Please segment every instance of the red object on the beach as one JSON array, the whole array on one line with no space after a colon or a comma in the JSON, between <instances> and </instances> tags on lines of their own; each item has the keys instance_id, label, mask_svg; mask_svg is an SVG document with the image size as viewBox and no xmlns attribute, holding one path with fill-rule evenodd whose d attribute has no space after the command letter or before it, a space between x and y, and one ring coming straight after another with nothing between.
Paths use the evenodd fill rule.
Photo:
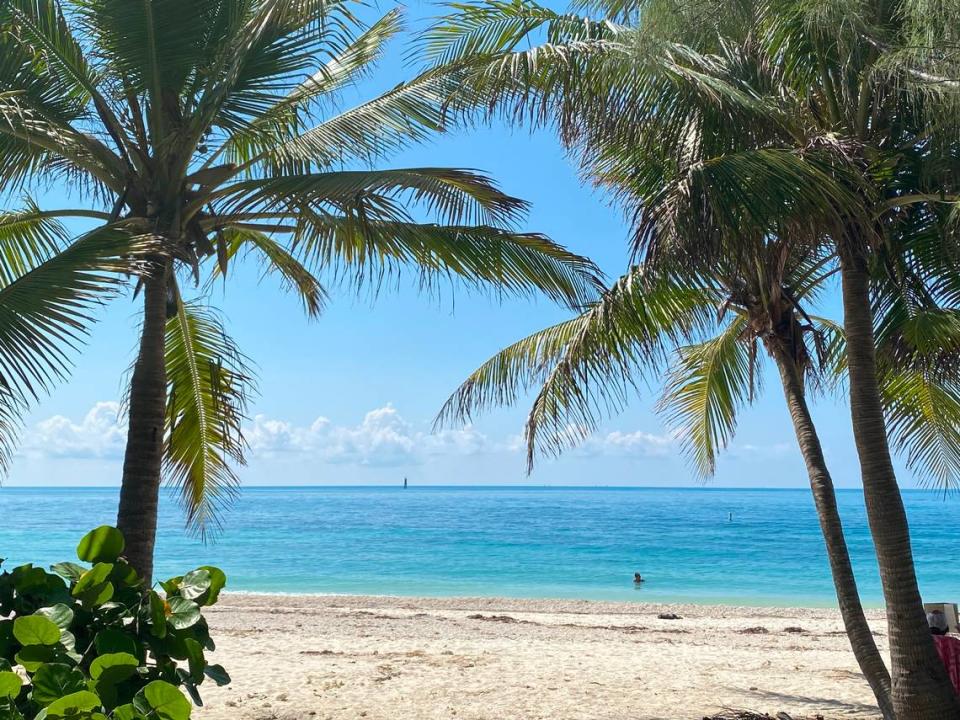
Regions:
<instances>
[{"instance_id":1,"label":"red object on the beach","mask_svg":"<svg viewBox=\"0 0 960 720\"><path fill-rule=\"evenodd\" d=\"M956 693L960 696L960 639L954 637L943 635L944 636L935 635L933 638L935 642L938 652L945 666Z\"/></svg>"}]
</instances>

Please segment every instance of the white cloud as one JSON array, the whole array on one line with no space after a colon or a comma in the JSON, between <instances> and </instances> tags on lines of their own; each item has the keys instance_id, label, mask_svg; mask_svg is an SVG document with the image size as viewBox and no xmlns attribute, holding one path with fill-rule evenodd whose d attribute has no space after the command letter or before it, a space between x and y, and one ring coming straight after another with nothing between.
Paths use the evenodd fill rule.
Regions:
<instances>
[{"instance_id":1,"label":"white cloud","mask_svg":"<svg viewBox=\"0 0 960 720\"><path fill-rule=\"evenodd\" d=\"M573 448L576 453L589 456L602 455L608 456L657 457L667 456L678 452L677 438L670 434L655 434L639 430L631 432L616 431L593 433L584 438L585 432L575 425L568 425L562 433L567 436L565 447ZM526 452L526 441L522 432L508 437L499 447L510 452Z\"/></svg>"},{"instance_id":2,"label":"white cloud","mask_svg":"<svg viewBox=\"0 0 960 720\"><path fill-rule=\"evenodd\" d=\"M358 425L337 424L322 415L309 424L299 425L286 420L257 415L244 427L252 458L262 457L299 456L330 464L349 464L367 466L393 466L422 464L440 456L467 456L486 453L521 453L526 450L522 434L508 435L494 441L472 426L432 433L411 424L390 404L367 412ZM24 434L23 453L34 457L118 459L122 457L126 433L125 419L119 416L119 403L99 402L77 422L61 415L53 416L34 425ZM657 434L641 431L626 432L618 430L589 436L575 452L589 456L663 457L677 452L676 438L668 434ZM742 446L747 454L754 449L750 446Z\"/></svg>"},{"instance_id":3,"label":"white cloud","mask_svg":"<svg viewBox=\"0 0 960 720\"><path fill-rule=\"evenodd\" d=\"M650 457L660 457L669 455L677 451L676 438L668 434L655 434L642 431L627 432L613 431L603 435L599 436L594 440L605 454Z\"/></svg>"},{"instance_id":4,"label":"white cloud","mask_svg":"<svg viewBox=\"0 0 960 720\"><path fill-rule=\"evenodd\" d=\"M61 458L104 458L113 459L122 457L126 435L126 421L120 415L119 402L97 402L78 423L60 415L53 416L34 425L23 437L22 451L29 456Z\"/></svg>"},{"instance_id":5,"label":"white cloud","mask_svg":"<svg viewBox=\"0 0 960 720\"><path fill-rule=\"evenodd\" d=\"M319 417L308 426L299 426L257 415L247 433L248 439L255 455L273 455L283 453L296 453L312 456L329 463L390 466L422 463L428 456L451 455L468 455L488 451L491 447L484 435L472 427L429 433L417 430L406 421L393 406L388 404L367 413L358 426L336 425L324 417Z\"/></svg>"}]
</instances>

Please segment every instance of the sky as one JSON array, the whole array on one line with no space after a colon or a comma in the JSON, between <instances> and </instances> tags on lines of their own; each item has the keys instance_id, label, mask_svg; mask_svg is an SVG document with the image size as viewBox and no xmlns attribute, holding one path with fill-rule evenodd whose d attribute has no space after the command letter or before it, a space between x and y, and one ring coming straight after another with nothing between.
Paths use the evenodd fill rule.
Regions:
<instances>
[{"instance_id":1,"label":"sky","mask_svg":"<svg viewBox=\"0 0 960 720\"><path fill-rule=\"evenodd\" d=\"M250 263L210 294L210 301L222 310L228 330L259 368L259 395L251 406L247 429L251 462L238 472L245 485L356 484L436 484L636 485L695 486L698 482L654 406L659 393L655 377L623 414L608 420L583 446L555 459L542 459L528 477L520 434L530 397L510 408L488 412L471 425L432 432L433 419L445 400L472 370L501 348L570 314L545 300L505 299L449 287L439 297L422 295L408 284L383 289L375 300L336 291L328 309L317 321L306 321L298 301ZM21 448L4 483L8 485L119 485L125 428L119 410L125 375L135 355L138 304L126 296L105 308L68 381L43 400L27 419ZM380 167L445 166L481 169L491 174L506 191L533 203L525 230L542 232L574 251L591 257L612 280L627 268L628 224L620 211L580 181L552 134L493 126L452 133L388 159ZM767 372L764 392L754 405L743 411L736 438L721 458L711 486L802 487L808 483L776 377ZM848 408L842 400L829 398L814 403L814 413L837 486L859 486ZM366 98L407 76L402 41L385 60L381 74L344 95L344 104ZM43 207L71 204L66 188L53 188L37 197ZM414 25L432 10L420 4L408 12ZM913 487L916 481L902 470L903 485Z\"/></svg>"}]
</instances>

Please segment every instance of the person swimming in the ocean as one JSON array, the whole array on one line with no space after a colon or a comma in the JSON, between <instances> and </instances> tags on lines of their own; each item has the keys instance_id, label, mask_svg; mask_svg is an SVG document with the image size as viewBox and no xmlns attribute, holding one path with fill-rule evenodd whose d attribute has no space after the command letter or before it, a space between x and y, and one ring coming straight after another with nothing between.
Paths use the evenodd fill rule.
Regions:
<instances>
[{"instance_id":1,"label":"person swimming in the ocean","mask_svg":"<svg viewBox=\"0 0 960 720\"><path fill-rule=\"evenodd\" d=\"M640 584L645 582L644 578L642 576L639 572L635 572L634 577L634 583L636 584Z\"/></svg>"}]
</instances>

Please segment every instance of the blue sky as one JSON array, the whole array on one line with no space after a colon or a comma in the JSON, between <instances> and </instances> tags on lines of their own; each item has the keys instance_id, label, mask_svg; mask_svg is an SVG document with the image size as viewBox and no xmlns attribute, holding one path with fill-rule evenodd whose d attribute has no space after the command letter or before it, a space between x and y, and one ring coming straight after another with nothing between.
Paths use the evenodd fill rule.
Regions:
<instances>
[{"instance_id":1,"label":"blue sky","mask_svg":"<svg viewBox=\"0 0 960 720\"><path fill-rule=\"evenodd\" d=\"M413 483L460 484L691 485L696 482L653 407L658 388L652 386L622 415L609 421L585 447L556 460L543 460L528 479L518 437L528 402L481 417L474 426L430 434L432 419L443 402L468 373L498 349L543 326L567 317L567 312L544 301L504 300L460 291L445 291L441 298L421 296L410 286L383 290L375 302L339 292L320 321L306 322L295 298L284 294L270 278L260 282L258 268L248 265L211 297L223 310L229 330L260 368L260 396L250 410L251 463L240 474L246 484L392 484L408 476ZM107 307L69 383L59 387L28 419L23 446L6 481L8 485L118 484L124 432L116 412L124 374L134 355L138 306L127 297ZM385 167L424 165L478 168L493 174L504 189L533 203L527 230L543 232L577 252L589 255L613 278L627 267L627 225L621 214L580 182L550 133L529 133L496 126L447 135L380 164ZM713 484L720 486L805 486L806 479L776 380L769 374L762 399L744 412L735 443L722 458ZM817 402L815 412L836 482L840 487L859 484L846 404L833 400ZM400 43L377 79L345 95L344 102L359 100L402 79ZM63 188L37 197L47 206L65 203ZM412 19L427 12L420 6ZM905 486L914 482L904 473Z\"/></svg>"}]
</instances>

